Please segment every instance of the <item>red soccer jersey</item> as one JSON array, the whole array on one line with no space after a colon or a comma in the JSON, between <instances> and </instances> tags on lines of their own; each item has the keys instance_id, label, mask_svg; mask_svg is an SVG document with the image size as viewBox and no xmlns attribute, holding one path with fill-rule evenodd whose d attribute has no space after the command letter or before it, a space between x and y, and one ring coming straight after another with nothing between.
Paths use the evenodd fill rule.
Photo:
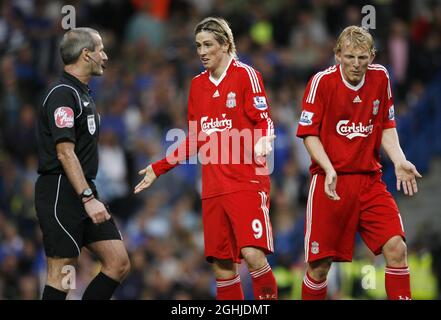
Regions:
<instances>
[{"instance_id":1,"label":"red soccer jersey","mask_svg":"<svg viewBox=\"0 0 441 320\"><path fill-rule=\"evenodd\" d=\"M216 80L211 77L208 71L203 72L192 80L188 102L189 133L186 140L174 153L172 157L167 157L153 164L153 169L157 177L176 166L175 160L181 161L187 159L196 152L196 144L199 159L202 163L202 199L218 195L244 190L255 190L269 192L270 182L266 165L256 163L253 154L254 145L258 137L269 134L273 132L273 125L261 76L258 72L251 67L233 59L222 76ZM243 138L237 139L238 135Z\"/></svg>"},{"instance_id":2,"label":"red soccer jersey","mask_svg":"<svg viewBox=\"0 0 441 320\"><path fill-rule=\"evenodd\" d=\"M319 137L324 148L337 173L361 173L376 172L381 169L380 158L379 154L383 129L395 127L393 99L387 70L382 65L370 64L365 75L357 86L350 85L343 77L340 65L336 65L314 75L307 85L302 104L302 111L296 136L303 138L310 135ZM310 170L312 174L325 173L316 162L312 160Z\"/></svg>"}]
</instances>

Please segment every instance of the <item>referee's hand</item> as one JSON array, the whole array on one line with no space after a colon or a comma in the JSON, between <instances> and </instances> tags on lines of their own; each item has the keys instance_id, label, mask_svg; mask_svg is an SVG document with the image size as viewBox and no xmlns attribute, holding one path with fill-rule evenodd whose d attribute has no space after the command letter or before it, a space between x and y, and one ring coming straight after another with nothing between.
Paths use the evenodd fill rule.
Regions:
<instances>
[{"instance_id":1,"label":"referee's hand","mask_svg":"<svg viewBox=\"0 0 441 320\"><path fill-rule=\"evenodd\" d=\"M92 219L93 223L98 224L105 222L105 221L110 219L111 217L103 203L98 200L94 198L84 203L84 207L89 217Z\"/></svg>"}]
</instances>

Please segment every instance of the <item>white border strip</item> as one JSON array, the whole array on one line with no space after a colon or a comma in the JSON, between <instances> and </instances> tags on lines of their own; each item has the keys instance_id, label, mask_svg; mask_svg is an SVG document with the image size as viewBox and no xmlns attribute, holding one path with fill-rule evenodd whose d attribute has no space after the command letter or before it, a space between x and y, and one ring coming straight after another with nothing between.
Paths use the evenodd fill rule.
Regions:
<instances>
[{"instance_id":1,"label":"white border strip","mask_svg":"<svg viewBox=\"0 0 441 320\"><path fill-rule=\"evenodd\" d=\"M309 243L312 225L312 215L313 199L316 183L317 178L318 174L315 174L312 178L309 192L307 206L306 227L305 239L304 243L305 249L305 262L308 262L309 258Z\"/></svg>"},{"instance_id":2,"label":"white border strip","mask_svg":"<svg viewBox=\"0 0 441 320\"><path fill-rule=\"evenodd\" d=\"M82 113L82 109L81 99L77 90L71 86L64 84L60 84L51 89L51 90L48 94L44 100L42 105L44 106L51 93L56 89L63 86L67 87L75 91L76 94L78 98L79 102L80 110L81 110L77 117L75 118L78 118Z\"/></svg>"},{"instance_id":3,"label":"white border strip","mask_svg":"<svg viewBox=\"0 0 441 320\"><path fill-rule=\"evenodd\" d=\"M253 93L258 93L262 91L258 79L257 75L254 69L251 67L243 63L239 62L237 62L237 66L240 67L244 68L247 72L249 76L252 87Z\"/></svg>"},{"instance_id":4,"label":"white border strip","mask_svg":"<svg viewBox=\"0 0 441 320\"><path fill-rule=\"evenodd\" d=\"M59 219L58 220L57 212L58 196L59 198L60 184L62 175L60 174L58 179L58 183L56 196L54 208L54 215L58 223L61 227L73 241L78 251L78 255L80 255L80 249L74 238L71 235L64 227L61 223Z\"/></svg>"},{"instance_id":5,"label":"white border strip","mask_svg":"<svg viewBox=\"0 0 441 320\"><path fill-rule=\"evenodd\" d=\"M216 281L216 285L218 288L223 287L230 286L241 281L240 276L238 273L233 279L227 280L218 280Z\"/></svg>"},{"instance_id":6,"label":"white border strip","mask_svg":"<svg viewBox=\"0 0 441 320\"><path fill-rule=\"evenodd\" d=\"M265 193L266 192L259 192L260 195L262 200L261 207L264 217L266 233L267 241L267 246L269 250L273 252L274 250L272 235L272 230L269 215L269 210L266 204L267 202L267 197Z\"/></svg>"},{"instance_id":7,"label":"white border strip","mask_svg":"<svg viewBox=\"0 0 441 320\"><path fill-rule=\"evenodd\" d=\"M333 66L321 72L319 72L314 76L312 81L311 84L310 89L306 102L313 104L315 99L316 92L318 87L318 85L321 79L324 75L330 74L336 71L337 70L336 66Z\"/></svg>"}]
</instances>

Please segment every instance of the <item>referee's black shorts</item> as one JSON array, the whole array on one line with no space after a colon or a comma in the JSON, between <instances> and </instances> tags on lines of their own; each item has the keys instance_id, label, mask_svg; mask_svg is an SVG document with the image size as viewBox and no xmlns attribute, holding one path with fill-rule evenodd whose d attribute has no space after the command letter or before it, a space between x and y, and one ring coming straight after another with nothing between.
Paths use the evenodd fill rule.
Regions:
<instances>
[{"instance_id":1,"label":"referee's black shorts","mask_svg":"<svg viewBox=\"0 0 441 320\"><path fill-rule=\"evenodd\" d=\"M113 239L122 240L121 234L112 218L100 224L94 224L86 212L81 201L65 175L40 175L35 186L35 203L37 215L43 236L43 243L47 257L69 258L78 257L82 247L94 242ZM89 182L92 189L96 192L93 183Z\"/></svg>"}]
</instances>

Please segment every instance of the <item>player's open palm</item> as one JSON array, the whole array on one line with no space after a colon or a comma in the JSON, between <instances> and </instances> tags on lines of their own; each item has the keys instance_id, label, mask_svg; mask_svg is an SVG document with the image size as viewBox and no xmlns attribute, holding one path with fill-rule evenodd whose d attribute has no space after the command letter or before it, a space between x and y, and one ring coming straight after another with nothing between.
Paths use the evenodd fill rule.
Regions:
<instances>
[{"instance_id":1,"label":"player's open palm","mask_svg":"<svg viewBox=\"0 0 441 320\"><path fill-rule=\"evenodd\" d=\"M157 177L153 170L152 166L150 165L145 168L139 171L139 175L141 175L145 174L144 178L137 184L134 190L134 194L138 193L147 188L155 181Z\"/></svg>"},{"instance_id":2,"label":"player's open palm","mask_svg":"<svg viewBox=\"0 0 441 320\"><path fill-rule=\"evenodd\" d=\"M406 195L413 196L413 194L418 192L417 181L416 183L416 178L422 178L421 174L417 171L416 166L406 160L397 164L395 167L395 172L397 179L397 190L400 191L402 184L404 194Z\"/></svg>"}]
</instances>

